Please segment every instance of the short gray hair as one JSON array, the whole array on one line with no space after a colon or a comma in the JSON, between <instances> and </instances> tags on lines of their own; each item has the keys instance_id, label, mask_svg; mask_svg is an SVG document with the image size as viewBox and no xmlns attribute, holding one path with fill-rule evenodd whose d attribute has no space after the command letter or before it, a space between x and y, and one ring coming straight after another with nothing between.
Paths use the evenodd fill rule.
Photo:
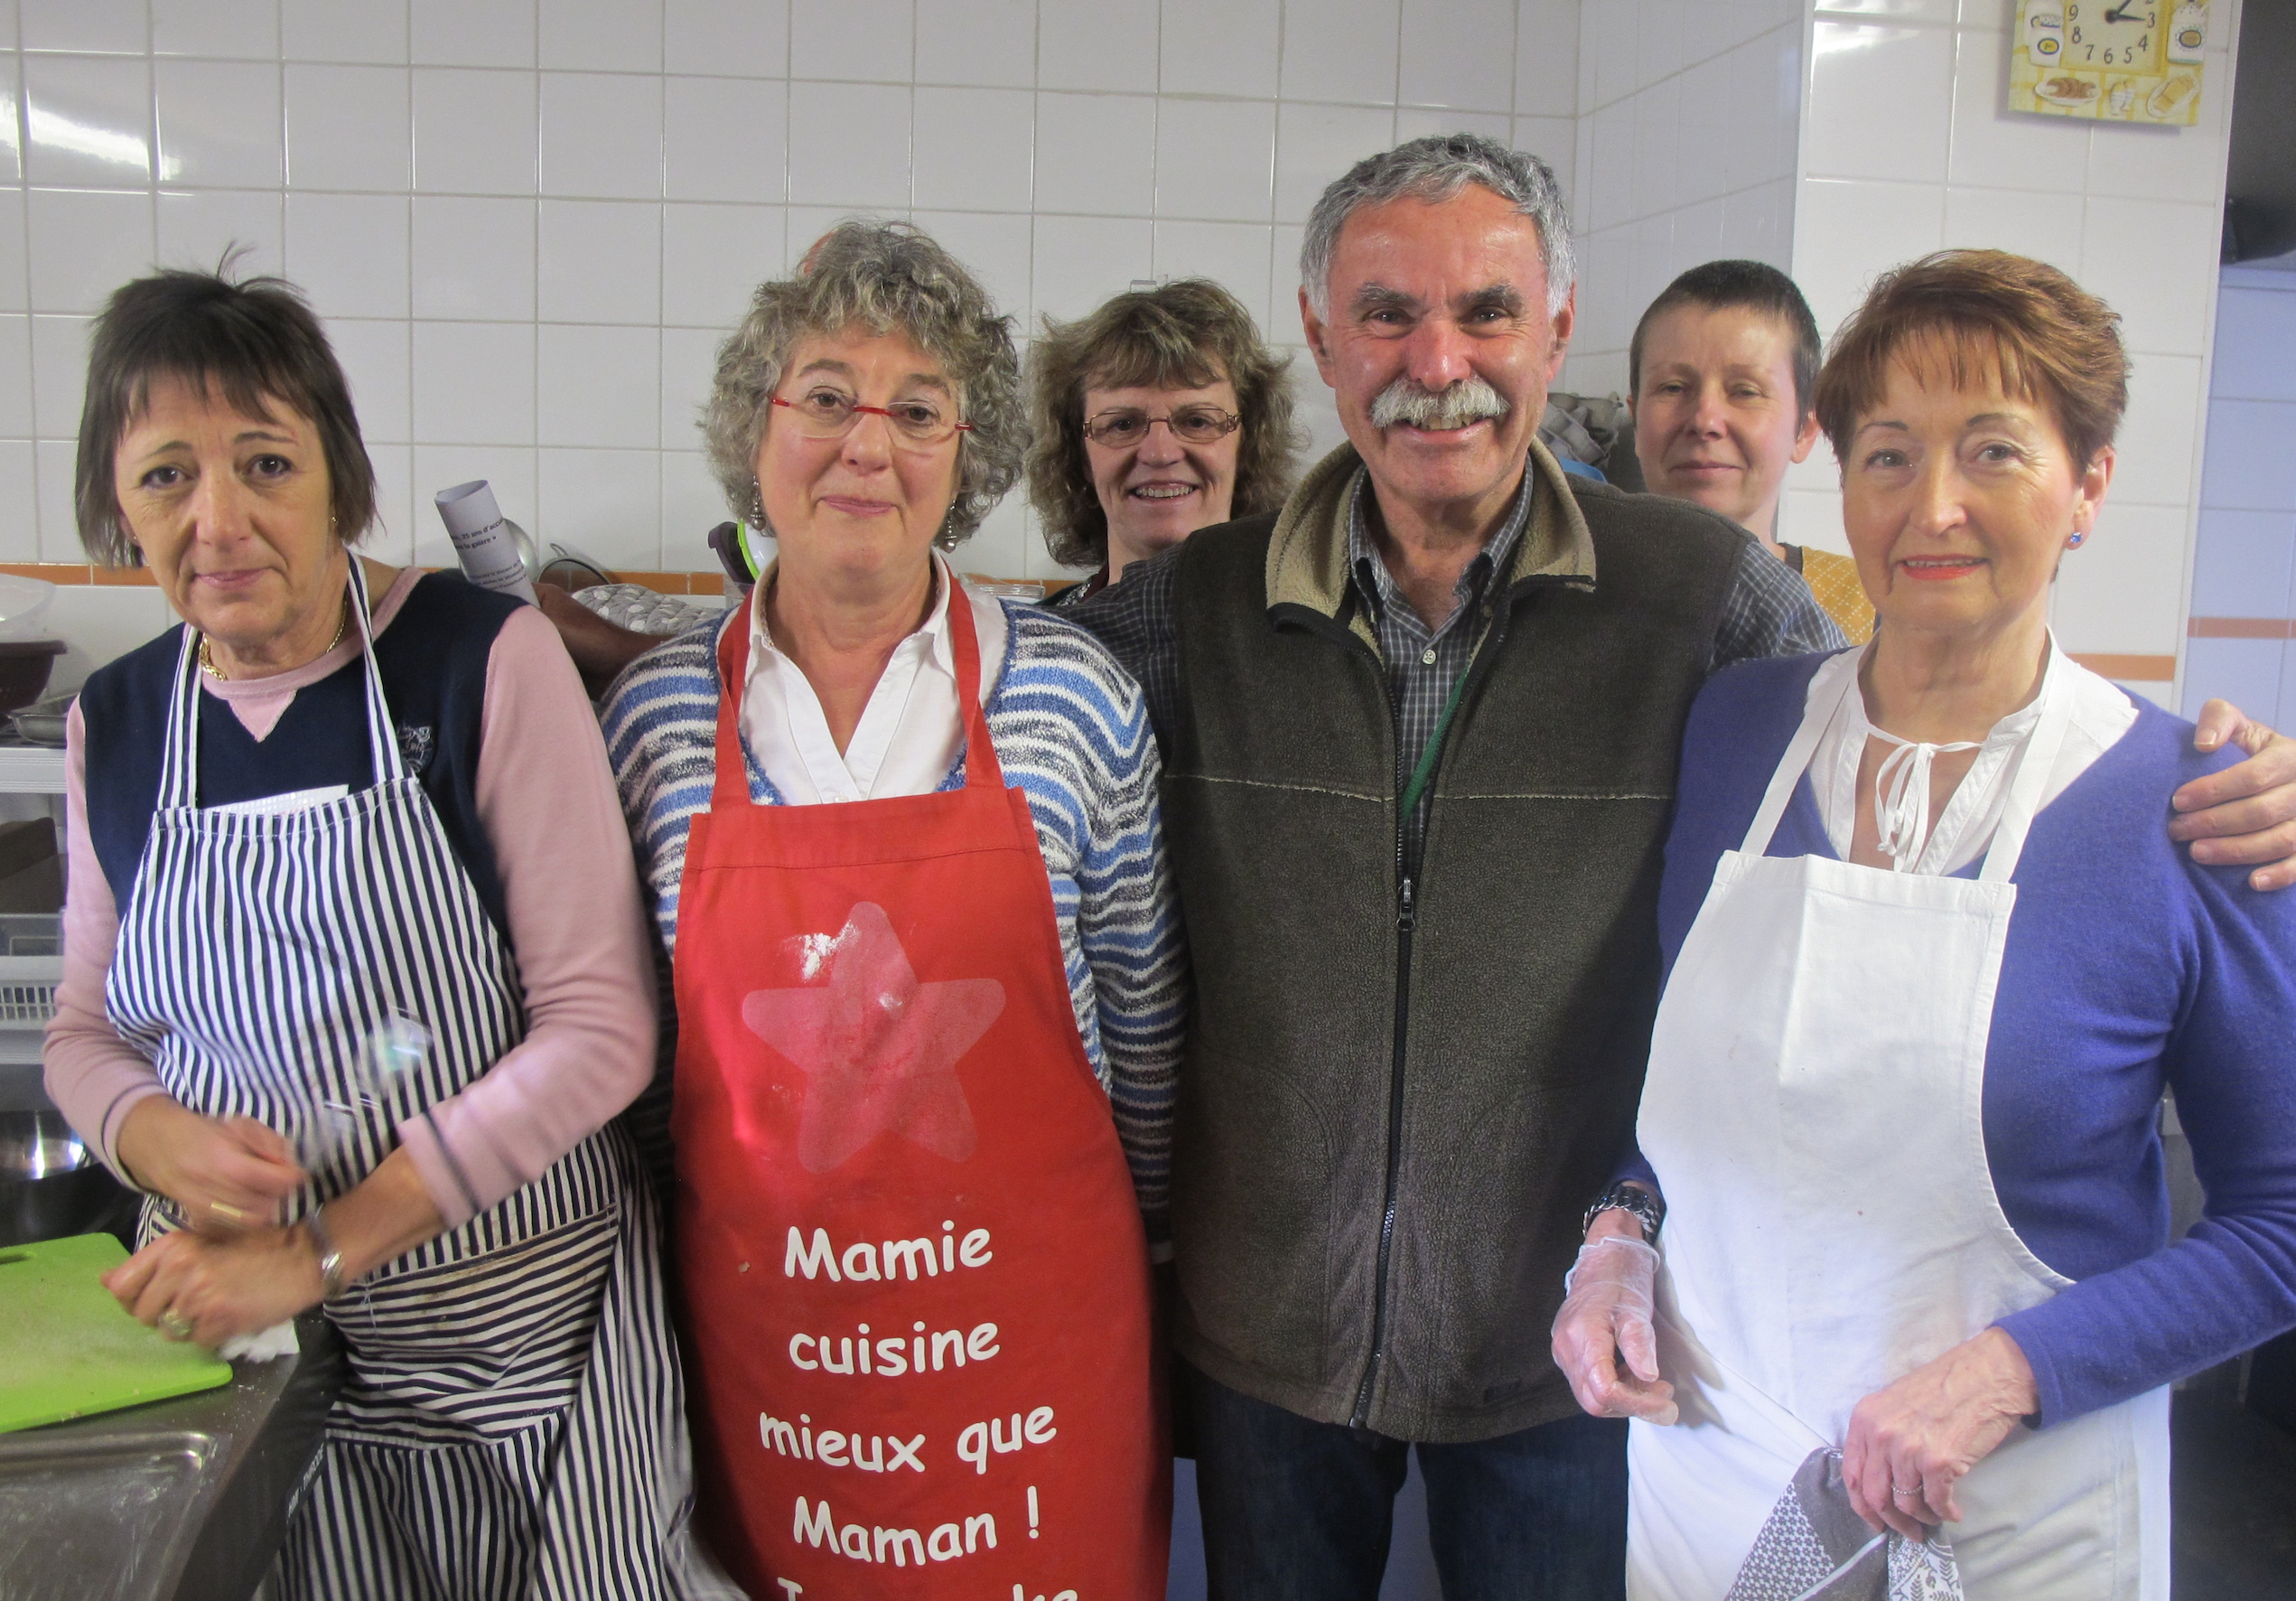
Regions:
<instances>
[{"instance_id":1,"label":"short gray hair","mask_svg":"<svg viewBox=\"0 0 2296 1601\"><path fill-rule=\"evenodd\" d=\"M1026 441L1026 417L1012 319L998 314L985 290L945 248L910 223L850 217L816 242L793 276L761 284L745 319L719 349L715 379L702 422L711 467L737 517L757 518L755 463L774 395L793 351L802 339L858 329L904 336L946 369L968 431L959 435L958 477L951 509L938 541L947 548L968 537L1020 476Z\"/></svg>"},{"instance_id":2,"label":"short gray hair","mask_svg":"<svg viewBox=\"0 0 2296 1601\"><path fill-rule=\"evenodd\" d=\"M1552 169L1537 156L1510 149L1488 136L1464 132L1420 137L1359 162L1322 192L1306 224L1300 258L1301 281L1318 317L1329 318L1329 276L1338 237L1346 220L1358 209L1409 197L1433 203L1450 201L1470 183L1482 185L1512 204L1536 226L1547 283L1547 311L1553 316L1566 303L1576 276L1567 209Z\"/></svg>"}]
</instances>

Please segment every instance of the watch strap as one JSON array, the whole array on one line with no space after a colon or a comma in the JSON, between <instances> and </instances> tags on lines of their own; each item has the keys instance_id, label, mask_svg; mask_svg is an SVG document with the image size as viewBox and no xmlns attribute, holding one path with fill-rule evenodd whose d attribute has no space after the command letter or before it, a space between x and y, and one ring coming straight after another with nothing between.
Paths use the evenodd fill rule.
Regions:
<instances>
[{"instance_id":1,"label":"watch strap","mask_svg":"<svg viewBox=\"0 0 2296 1601\"><path fill-rule=\"evenodd\" d=\"M323 1299L331 1299L341 1295L345 1287L342 1252L334 1241L323 1221L323 1209L313 1209L303 1221L304 1229L310 1240L322 1282Z\"/></svg>"},{"instance_id":2,"label":"watch strap","mask_svg":"<svg viewBox=\"0 0 2296 1601\"><path fill-rule=\"evenodd\" d=\"M1601 1212L1610 1210L1623 1210L1635 1216L1641 1224L1645 1243L1655 1244L1664 1222L1665 1208L1663 1202L1640 1185L1619 1182L1607 1188L1587 1210L1582 1219L1582 1235Z\"/></svg>"}]
</instances>

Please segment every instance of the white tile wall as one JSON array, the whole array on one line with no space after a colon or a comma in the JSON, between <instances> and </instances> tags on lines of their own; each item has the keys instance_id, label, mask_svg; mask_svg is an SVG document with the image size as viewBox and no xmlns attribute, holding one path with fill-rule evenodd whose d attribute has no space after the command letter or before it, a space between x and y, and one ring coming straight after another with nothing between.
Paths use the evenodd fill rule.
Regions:
<instances>
[{"instance_id":1,"label":"white tile wall","mask_svg":"<svg viewBox=\"0 0 2296 1601\"><path fill-rule=\"evenodd\" d=\"M1579 102L1570 150L1557 137L1548 158L1574 178L1582 254L1578 327L1561 387L1588 392L1625 392L1629 379L1628 347L1641 310L1681 270L1722 255L1744 256L1786 266L1790 248L1796 134L1801 121L1800 65L1805 44L1801 7L1790 0L1739 0L1734 4L1692 5L1678 0L1584 0L1577 22ZM1550 101L1561 98L1561 67L1550 58L1538 80ZM1518 98L1530 49L1518 41Z\"/></svg>"},{"instance_id":2,"label":"white tile wall","mask_svg":"<svg viewBox=\"0 0 2296 1601\"><path fill-rule=\"evenodd\" d=\"M1582 0L21 0L0 13L0 560L78 557L69 501L88 319L117 285L158 263L212 266L233 241L249 247L242 269L283 272L304 287L337 337L385 492L384 552L448 560L429 494L465 477L490 477L509 513L540 534L628 566L713 567L700 536L723 512L693 429L721 338L761 278L778 274L826 226L856 209L915 218L968 261L1022 325L1078 314L1134 281L1203 272L1237 292L1276 343L1295 348L1298 226L1319 191L1354 160L1416 133L1470 126L1516 139L1577 183ZM966 565L1002 573L1050 571L1016 496L985 528ZM1322 386L1302 359L1302 412L1322 445L1339 436ZM1775 0L1739 0L1723 51L1774 25Z\"/></svg>"},{"instance_id":3,"label":"white tile wall","mask_svg":"<svg viewBox=\"0 0 2296 1601\"><path fill-rule=\"evenodd\" d=\"M1823 0L1812 8L1806 100L1797 175L1792 266L1825 330L1834 328L1880 271L1940 247L1991 247L2034 256L2064 268L2120 311L2134 368L2112 497L2095 538L2066 562L2053 614L2058 632L2074 651L2163 657L2183 653L2194 522L2203 498L2199 451L2207 421L2212 465L2238 459L2237 474L2268 476L2286 450L2242 451L2225 445L2252 420L2285 439L2291 417L2249 418L2239 398L2208 410L2207 398L2237 0L2218 5L2198 125L2182 130L2093 123L2008 112L2005 89L2010 5L1988 0ZM1782 538L1842 549L1835 464L1824 444L1790 480ZM2170 684L2133 686L2176 705ZM2278 505L2296 512L2294 479Z\"/></svg>"},{"instance_id":4,"label":"white tile wall","mask_svg":"<svg viewBox=\"0 0 2296 1601\"><path fill-rule=\"evenodd\" d=\"M2280 724L2296 708L2296 641L2269 636L2254 623L2296 619L2296 472L2290 468L2288 441L2296 435L2296 273L2237 267L2224 269L2217 310L2207 444L2190 601L2196 628L2207 629L2213 619L2250 619L2249 637L2197 637L2188 640L2182 703L2189 716L2209 697L2225 697L2264 721Z\"/></svg>"}]
</instances>

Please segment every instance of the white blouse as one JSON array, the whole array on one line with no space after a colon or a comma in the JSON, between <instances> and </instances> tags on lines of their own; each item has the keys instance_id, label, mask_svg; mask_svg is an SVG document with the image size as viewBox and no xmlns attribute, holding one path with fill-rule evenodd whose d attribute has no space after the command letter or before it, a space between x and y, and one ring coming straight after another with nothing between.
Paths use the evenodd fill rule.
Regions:
<instances>
[{"instance_id":1,"label":"white blouse","mask_svg":"<svg viewBox=\"0 0 2296 1601\"><path fill-rule=\"evenodd\" d=\"M980 698L986 705L1003 657L1008 626L998 601L965 588L947 560L935 552L935 604L923 626L897 644L843 754L837 750L818 697L798 666L774 645L766 624L763 605L778 562L761 574L751 597L751 651L741 705L741 729L752 755L775 790L789 805L885 799L932 792L948 772L965 742L947 607L951 593L962 592L971 606L982 661Z\"/></svg>"},{"instance_id":2,"label":"white blouse","mask_svg":"<svg viewBox=\"0 0 2296 1601\"><path fill-rule=\"evenodd\" d=\"M1999 822L2018 757L2029 742L2046 699L2061 698L2069 717L2063 744L2039 804L2044 809L2125 735L2137 718L2137 709L2124 691L2066 656L2051 635L2041 688L2031 702L1996 723L1983 742L1971 768L1924 838L1925 804L1895 870L1940 875L1955 872L1983 856ZM1843 695L1837 713L1819 740L1808 771L1815 799L1834 853L1847 860L1855 827L1857 776L1867 737L1878 734L1888 743L1902 743L1869 723L1862 693ZM1811 682L1810 697L1840 681L1837 673L1856 671L1866 652L1845 653L1825 665ZM1909 761L1925 775L1928 755L1942 747L1916 745ZM1927 785L1917 778L1908 791L1926 797Z\"/></svg>"}]
</instances>

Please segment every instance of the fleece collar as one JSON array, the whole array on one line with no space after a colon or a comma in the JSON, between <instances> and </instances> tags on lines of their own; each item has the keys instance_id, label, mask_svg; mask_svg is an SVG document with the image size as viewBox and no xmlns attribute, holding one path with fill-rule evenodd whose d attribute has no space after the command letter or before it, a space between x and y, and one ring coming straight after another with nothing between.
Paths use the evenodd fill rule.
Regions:
<instances>
[{"instance_id":1,"label":"fleece collar","mask_svg":"<svg viewBox=\"0 0 2296 1601\"><path fill-rule=\"evenodd\" d=\"M1338 619L1349 595L1348 529L1351 487L1365 465L1351 444L1343 444L1312 467L1282 509L1270 539L1265 566L1267 605L1301 605ZM1530 516L1503 581L1507 588L1535 576L1572 579L1591 586L1596 576L1592 538L1563 471L1546 448L1534 438L1529 449L1527 470L1535 475ZM1368 618L1357 607L1350 621L1350 629L1376 650L1377 645Z\"/></svg>"}]
</instances>

